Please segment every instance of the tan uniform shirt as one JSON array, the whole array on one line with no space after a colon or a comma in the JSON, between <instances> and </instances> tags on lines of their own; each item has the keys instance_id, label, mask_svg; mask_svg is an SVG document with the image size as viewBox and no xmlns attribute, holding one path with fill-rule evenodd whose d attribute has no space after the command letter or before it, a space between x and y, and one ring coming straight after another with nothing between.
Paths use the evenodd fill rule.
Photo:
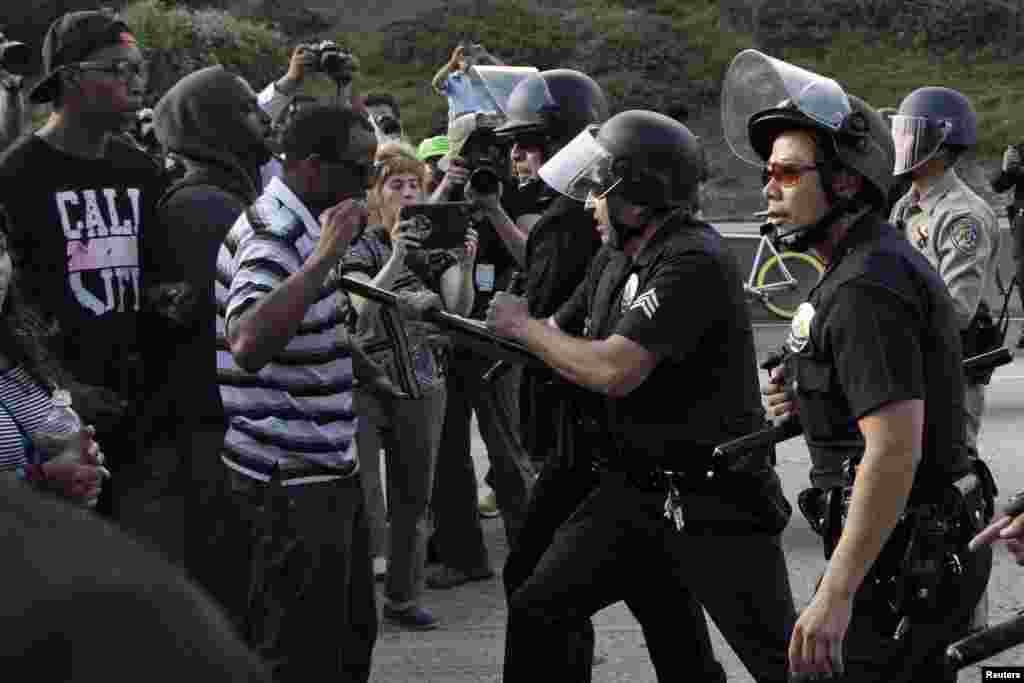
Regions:
<instances>
[{"instance_id":1,"label":"tan uniform shirt","mask_svg":"<svg viewBox=\"0 0 1024 683\"><path fill-rule=\"evenodd\" d=\"M994 284L1000 236L996 214L989 204L971 190L951 168L929 188L923 197L919 197L913 189L901 198L892 209L891 222L903 221L907 238L925 255L942 277L954 301L962 330L968 327L988 287Z\"/></svg>"},{"instance_id":2,"label":"tan uniform shirt","mask_svg":"<svg viewBox=\"0 0 1024 683\"><path fill-rule=\"evenodd\" d=\"M961 330L965 330L974 316L987 288L994 283L1000 237L996 214L989 204L974 192L950 169L933 183L921 198L913 188L897 202L890 218L893 223L903 222L906 237L924 254L939 273L953 298ZM967 384L965 392L966 438L968 448L977 454L977 445L985 403L985 387L981 384Z\"/></svg>"}]
</instances>

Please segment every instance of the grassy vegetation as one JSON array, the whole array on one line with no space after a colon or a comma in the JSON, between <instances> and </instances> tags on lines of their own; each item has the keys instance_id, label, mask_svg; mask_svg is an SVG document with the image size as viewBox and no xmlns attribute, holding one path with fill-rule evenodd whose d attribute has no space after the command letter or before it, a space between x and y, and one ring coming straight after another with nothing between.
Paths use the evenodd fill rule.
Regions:
<instances>
[{"instance_id":1,"label":"grassy vegetation","mask_svg":"<svg viewBox=\"0 0 1024 683\"><path fill-rule=\"evenodd\" d=\"M1007 143L1021 138L1024 133L1021 111L1024 104L1024 62L998 56L990 49L971 54L958 51L939 57L927 53L922 49L895 43L895 39L848 32L840 36L830 51L790 49L784 54L784 58L822 73L832 74L847 90L860 96L875 106L897 106L902 98L916 88L930 85L956 88L970 98L978 116L979 146L974 155L979 158L1000 156Z\"/></svg>"},{"instance_id":2,"label":"grassy vegetation","mask_svg":"<svg viewBox=\"0 0 1024 683\"><path fill-rule=\"evenodd\" d=\"M1024 59L1008 60L991 49L969 54L957 52L938 57L920 46L920 41L898 41L895 36L876 36L851 30L838 33L828 50L817 48L790 48L776 55L831 77L876 106L896 106L903 96L921 85L944 85L961 90L971 98L979 114L980 156L997 157L1008 140L1018 138L1022 131L1020 110L1024 102ZM429 89L429 80L457 42L471 35L509 60L549 68L564 63L584 61L586 57L577 41L577 22L560 23L538 0L505 0L494 5L496 13L482 18L451 12L443 22L434 22L415 32L409 59L398 60L386 33L363 33L334 36L360 56L363 71L358 78L358 91L387 90L399 98L407 131L414 140L426 135L446 103ZM193 50L201 42L207 58L251 74L257 62L268 79L284 70L290 45L280 35L258 24L211 11L194 13L167 8L156 0L143 0L128 7L125 14L145 45L166 50ZM639 4L668 22L686 50L685 73L638 74L638 78L656 78L667 90L683 80L699 87L689 89L714 95L733 55L754 43L749 35L719 29L719 4L711 0L650 0ZM637 13L616 0L579 0L571 6L610 49L641 53L664 46L651 44ZM622 73L607 78L605 85L613 98L628 89ZM315 78L309 87L314 94L329 95L334 86L326 79ZM267 80L249 75L257 88Z\"/></svg>"}]
</instances>

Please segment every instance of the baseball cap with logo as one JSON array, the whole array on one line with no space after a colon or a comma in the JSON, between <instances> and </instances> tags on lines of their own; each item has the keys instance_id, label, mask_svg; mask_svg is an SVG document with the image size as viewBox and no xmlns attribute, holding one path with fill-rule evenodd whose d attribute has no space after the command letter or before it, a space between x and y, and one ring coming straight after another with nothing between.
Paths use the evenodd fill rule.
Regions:
<instances>
[{"instance_id":1,"label":"baseball cap with logo","mask_svg":"<svg viewBox=\"0 0 1024 683\"><path fill-rule=\"evenodd\" d=\"M504 117L498 114L479 112L461 114L450 124L448 132L449 150L438 162L438 168L445 173L452 159L459 156L470 137L478 130L489 129L495 129L504 122Z\"/></svg>"},{"instance_id":2,"label":"baseball cap with logo","mask_svg":"<svg viewBox=\"0 0 1024 683\"><path fill-rule=\"evenodd\" d=\"M129 28L114 12L108 10L68 12L51 24L45 36L42 51L42 56L45 76L30 93L30 100L35 103L45 103L53 100L62 67L83 61L93 52L112 45L126 44L135 45L136 41Z\"/></svg>"}]
</instances>

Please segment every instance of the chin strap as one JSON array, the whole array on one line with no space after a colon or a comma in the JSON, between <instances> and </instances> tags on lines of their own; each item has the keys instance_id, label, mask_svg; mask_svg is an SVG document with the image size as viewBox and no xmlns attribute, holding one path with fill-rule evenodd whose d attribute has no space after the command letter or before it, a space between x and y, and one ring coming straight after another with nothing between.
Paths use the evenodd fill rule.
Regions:
<instances>
[{"instance_id":1,"label":"chin strap","mask_svg":"<svg viewBox=\"0 0 1024 683\"><path fill-rule=\"evenodd\" d=\"M855 213L859 208L859 203L851 199L843 199L834 204L824 216L816 222L810 225L798 226L782 229L770 224L771 228L764 231L770 234L774 246L778 249L805 252L825 239L827 235L828 228L845 215Z\"/></svg>"},{"instance_id":2,"label":"chin strap","mask_svg":"<svg viewBox=\"0 0 1024 683\"><path fill-rule=\"evenodd\" d=\"M658 215L655 209L647 209L651 212L639 227L622 225L617 219L613 210L608 213L612 229L608 241L608 246L614 250L621 251L629 240L642 234L652 222L657 221L659 228L674 217L683 213L692 213L688 207L676 207Z\"/></svg>"},{"instance_id":3,"label":"chin strap","mask_svg":"<svg viewBox=\"0 0 1024 683\"><path fill-rule=\"evenodd\" d=\"M762 227L762 234L770 234L773 244L776 248L800 252L805 252L828 237L827 230L840 219L847 215L857 213L862 207L860 199L839 197L835 192L833 186L833 175L835 168L830 164L825 164L820 171L819 181L831 208L814 224L791 227L783 231L771 224Z\"/></svg>"}]
</instances>

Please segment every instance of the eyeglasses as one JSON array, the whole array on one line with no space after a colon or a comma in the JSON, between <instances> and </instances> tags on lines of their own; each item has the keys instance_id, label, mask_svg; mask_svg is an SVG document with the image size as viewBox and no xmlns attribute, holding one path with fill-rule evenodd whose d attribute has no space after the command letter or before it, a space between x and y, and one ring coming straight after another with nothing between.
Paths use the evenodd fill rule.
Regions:
<instances>
[{"instance_id":1,"label":"eyeglasses","mask_svg":"<svg viewBox=\"0 0 1024 683\"><path fill-rule=\"evenodd\" d=\"M820 168L822 164L812 164L808 165L787 163L769 162L762 168L762 185L767 185L770 180L774 180L780 185L784 187L793 187L798 185L803 174Z\"/></svg>"},{"instance_id":2,"label":"eyeglasses","mask_svg":"<svg viewBox=\"0 0 1024 683\"><path fill-rule=\"evenodd\" d=\"M147 81L149 72L148 61L118 60L113 62L80 62L67 66L86 71L97 71L110 74L127 83L133 78L137 77Z\"/></svg>"}]
</instances>

